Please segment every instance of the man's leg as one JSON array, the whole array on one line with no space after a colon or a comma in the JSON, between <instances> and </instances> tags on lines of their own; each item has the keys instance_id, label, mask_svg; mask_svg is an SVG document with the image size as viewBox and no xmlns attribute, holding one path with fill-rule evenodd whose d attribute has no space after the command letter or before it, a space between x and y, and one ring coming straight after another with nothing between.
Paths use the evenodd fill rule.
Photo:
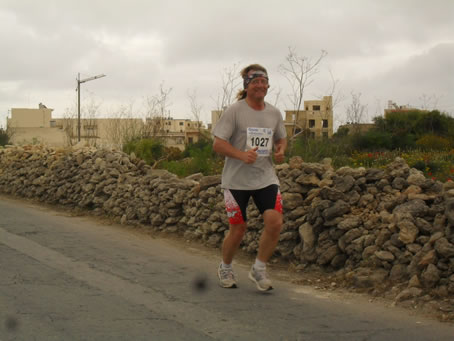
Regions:
<instances>
[{"instance_id":1,"label":"man's leg","mask_svg":"<svg viewBox=\"0 0 454 341\"><path fill-rule=\"evenodd\" d=\"M233 258L242 240L247 226L245 222L239 224L231 224L229 231L225 237L223 242L222 249L222 261L218 269L218 275L220 282L221 287L228 288L236 288L237 286L235 276L232 265Z\"/></svg>"},{"instance_id":2,"label":"man's leg","mask_svg":"<svg viewBox=\"0 0 454 341\"><path fill-rule=\"evenodd\" d=\"M272 255L279 240L279 237L283 222L282 212L272 209L268 209L263 213L264 225L265 225L259 241L259 248L256 260L249 273L249 277L256 285L260 291L267 291L273 289L272 284L267 275L266 268L266 263Z\"/></svg>"},{"instance_id":3,"label":"man's leg","mask_svg":"<svg viewBox=\"0 0 454 341\"><path fill-rule=\"evenodd\" d=\"M225 288L236 288L236 281L232 266L232 263L234 256L240 245L247 227L246 218L246 208L250 194L245 191L232 191L225 189L224 194L227 214L229 218L229 230L223 241L222 250L222 261L218 269L218 276L220 281L220 285Z\"/></svg>"},{"instance_id":4,"label":"man's leg","mask_svg":"<svg viewBox=\"0 0 454 341\"><path fill-rule=\"evenodd\" d=\"M228 232L224 239L222 247L222 252L223 262L226 264L231 264L234 256L236 252L240 245L247 227L247 223L245 222L239 224L233 224L235 225L230 224L230 227Z\"/></svg>"},{"instance_id":5,"label":"man's leg","mask_svg":"<svg viewBox=\"0 0 454 341\"><path fill-rule=\"evenodd\" d=\"M263 215L264 223L264 228L260 238L259 244L259 248L257 258L261 261L265 263L269 260L273 253L277 245L282 227L283 221L283 216L280 212L270 209L265 211Z\"/></svg>"}]
</instances>

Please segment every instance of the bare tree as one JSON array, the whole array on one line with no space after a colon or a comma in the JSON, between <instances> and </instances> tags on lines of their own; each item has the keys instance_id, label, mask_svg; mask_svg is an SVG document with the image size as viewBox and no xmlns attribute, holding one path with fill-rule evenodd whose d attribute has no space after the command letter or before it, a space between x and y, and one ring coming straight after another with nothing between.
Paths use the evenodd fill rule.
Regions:
<instances>
[{"instance_id":1,"label":"bare tree","mask_svg":"<svg viewBox=\"0 0 454 341\"><path fill-rule=\"evenodd\" d=\"M155 138L164 130L164 123L166 119L170 118L170 112L167 108L172 104L168 102L172 88L165 88L163 81L160 85L158 93L151 96L146 97L144 105L145 105L145 118L144 137Z\"/></svg>"},{"instance_id":2,"label":"bare tree","mask_svg":"<svg viewBox=\"0 0 454 341\"><path fill-rule=\"evenodd\" d=\"M441 96L437 96L434 94L430 95L422 94L419 98L420 101L422 102L421 107L422 110L435 110L437 107L439 100L443 97Z\"/></svg>"},{"instance_id":3,"label":"bare tree","mask_svg":"<svg viewBox=\"0 0 454 341\"><path fill-rule=\"evenodd\" d=\"M188 91L187 95L190 104L191 114L195 121L196 122L199 134L200 134L201 128L201 114L203 107L198 101L197 98L197 91L198 90L194 89L192 91Z\"/></svg>"},{"instance_id":4,"label":"bare tree","mask_svg":"<svg viewBox=\"0 0 454 341\"><path fill-rule=\"evenodd\" d=\"M216 110L223 111L225 108L233 103L235 99L236 93L238 91L241 84L241 80L239 67L239 63L235 63L230 67L224 68L222 74L222 80L221 91L217 95L216 99L214 100L216 105Z\"/></svg>"},{"instance_id":5,"label":"bare tree","mask_svg":"<svg viewBox=\"0 0 454 341\"><path fill-rule=\"evenodd\" d=\"M88 101L82 110L83 114L82 117L82 128L84 132L84 138L87 144L91 146L96 146L98 142L99 136L97 120L98 113L101 106L101 103L95 100L94 96L90 96Z\"/></svg>"},{"instance_id":6,"label":"bare tree","mask_svg":"<svg viewBox=\"0 0 454 341\"><path fill-rule=\"evenodd\" d=\"M300 119L300 114L302 110L304 93L308 86L314 81L314 77L319 71L319 67L323 59L327 54L326 50L322 50L319 56L314 60L304 56L300 56L293 47L289 47L287 56L285 58L285 62L280 65L279 69L281 73L288 81L291 87L291 92L289 96L289 100L292 105L294 113L292 132L292 137L295 136L295 132L297 127L303 131L307 130L307 118ZM292 140L290 138L289 151L291 154L293 145Z\"/></svg>"},{"instance_id":7,"label":"bare tree","mask_svg":"<svg viewBox=\"0 0 454 341\"><path fill-rule=\"evenodd\" d=\"M280 97L282 93L282 88L280 88L280 87L275 90L274 88L272 89L268 92L268 96L270 95L274 96L274 99L272 103L275 107L279 107Z\"/></svg>"},{"instance_id":8,"label":"bare tree","mask_svg":"<svg viewBox=\"0 0 454 341\"><path fill-rule=\"evenodd\" d=\"M379 98L375 98L375 110L374 117L382 116L384 112L381 102Z\"/></svg>"},{"instance_id":9,"label":"bare tree","mask_svg":"<svg viewBox=\"0 0 454 341\"><path fill-rule=\"evenodd\" d=\"M333 127L337 126L341 124L341 120L334 115L334 110L338 105L344 101L346 97L342 92L340 88L339 89L340 80L335 78L331 69L328 66L328 70L331 80L330 86L322 93L315 97L321 100L326 96L331 97L331 108L330 108L333 113ZM321 114L323 111L318 112Z\"/></svg>"},{"instance_id":10,"label":"bare tree","mask_svg":"<svg viewBox=\"0 0 454 341\"><path fill-rule=\"evenodd\" d=\"M367 105L363 105L361 102L361 93L355 93L353 90L351 93L351 102L346 108L347 123L349 123L353 125L355 133L359 133L360 129L359 125L362 123L367 115L368 111Z\"/></svg>"},{"instance_id":11,"label":"bare tree","mask_svg":"<svg viewBox=\"0 0 454 341\"><path fill-rule=\"evenodd\" d=\"M335 78L330 68L328 68L328 71L330 75L331 81L331 85L329 89L326 92L325 96L331 96L332 98L332 108L334 112L334 108L346 99L345 95L341 92L341 91L339 87L340 80ZM322 99L323 95L319 97Z\"/></svg>"},{"instance_id":12,"label":"bare tree","mask_svg":"<svg viewBox=\"0 0 454 341\"><path fill-rule=\"evenodd\" d=\"M134 116L133 101L130 101L128 104L120 106L117 110L112 113L112 118L108 120L105 127L107 139L111 147L122 150L124 144L135 139L140 138L143 136L144 125L143 120Z\"/></svg>"},{"instance_id":13,"label":"bare tree","mask_svg":"<svg viewBox=\"0 0 454 341\"><path fill-rule=\"evenodd\" d=\"M81 140L85 141L85 143L92 146L97 146L99 139L99 130L97 122L98 118L98 114L102 103L96 99L93 94L90 93L88 98L85 103L81 108ZM71 107L67 107L63 116L63 122L62 127L65 132L66 138L66 144L70 146L74 145L78 143L77 128L77 102L74 102Z\"/></svg>"},{"instance_id":14,"label":"bare tree","mask_svg":"<svg viewBox=\"0 0 454 341\"><path fill-rule=\"evenodd\" d=\"M66 136L66 143L69 147L77 143L77 130L76 132L77 126L77 103L75 102L71 108L66 107L63 117L63 122L62 126Z\"/></svg>"}]
</instances>

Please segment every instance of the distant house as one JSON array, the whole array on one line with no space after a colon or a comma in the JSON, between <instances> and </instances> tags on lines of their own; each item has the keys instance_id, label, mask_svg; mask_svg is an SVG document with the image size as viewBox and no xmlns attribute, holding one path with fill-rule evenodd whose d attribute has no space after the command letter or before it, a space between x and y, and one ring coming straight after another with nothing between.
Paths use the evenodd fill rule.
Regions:
<instances>
[{"instance_id":1,"label":"distant house","mask_svg":"<svg viewBox=\"0 0 454 341\"><path fill-rule=\"evenodd\" d=\"M185 145L198 142L201 137L201 133L206 129L201 121L193 121L189 119L183 119L163 118L159 128L154 136L163 138L166 142L166 146L173 146L183 150Z\"/></svg>"},{"instance_id":2,"label":"distant house","mask_svg":"<svg viewBox=\"0 0 454 341\"><path fill-rule=\"evenodd\" d=\"M208 125L208 128L211 132L219 120L221 116L224 111L227 108L224 108L224 110L212 110L211 113L211 124Z\"/></svg>"},{"instance_id":3,"label":"distant house","mask_svg":"<svg viewBox=\"0 0 454 341\"><path fill-rule=\"evenodd\" d=\"M7 118L7 127L14 132L10 141L14 144L32 144L41 143L52 146L59 146L63 145L66 138L65 132L61 129L56 128L56 121L52 119L52 113L53 109L47 108L40 103L39 108L37 109L21 108L11 108L11 118Z\"/></svg>"},{"instance_id":4,"label":"distant house","mask_svg":"<svg viewBox=\"0 0 454 341\"><path fill-rule=\"evenodd\" d=\"M333 134L333 117L332 96L324 96L322 100L314 100L304 101L304 106L301 111L291 110L285 110L285 120L284 122L288 137L296 136L304 131L308 133L311 138L331 138Z\"/></svg>"},{"instance_id":5,"label":"distant house","mask_svg":"<svg viewBox=\"0 0 454 341\"><path fill-rule=\"evenodd\" d=\"M402 112L415 111L420 111L427 112L427 110L423 110L409 106L410 105L398 105L394 102L392 100L388 100L388 105L384 112L385 118L389 113Z\"/></svg>"}]
</instances>

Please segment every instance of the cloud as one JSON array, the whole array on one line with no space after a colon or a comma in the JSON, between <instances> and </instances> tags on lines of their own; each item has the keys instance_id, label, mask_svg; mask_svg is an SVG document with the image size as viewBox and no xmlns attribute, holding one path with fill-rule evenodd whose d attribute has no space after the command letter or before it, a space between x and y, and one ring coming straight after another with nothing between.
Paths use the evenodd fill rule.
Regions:
<instances>
[{"instance_id":1,"label":"cloud","mask_svg":"<svg viewBox=\"0 0 454 341\"><path fill-rule=\"evenodd\" d=\"M387 71L371 79L362 89L366 93L373 94L378 98L387 99L392 100L402 105L409 105L417 107L421 107L421 97L425 96L445 99L437 104L444 105L439 109L448 111L454 107L454 99L452 95L454 92L454 79L449 71L454 69L454 42L448 43L439 44L417 55L413 55L406 60L397 65L395 65Z\"/></svg>"},{"instance_id":2,"label":"cloud","mask_svg":"<svg viewBox=\"0 0 454 341\"><path fill-rule=\"evenodd\" d=\"M454 26L454 2L447 0L435 0L429 3L422 0L379 1L327 0L309 3L296 0L273 2L232 0L227 2L217 2L205 0L185 1L181 0L155 1L138 0L109 2L86 0L73 1L43 0L3 0L0 6L0 39L2 46L0 76L0 118L12 107L32 105L44 101L59 114L74 103L77 73L86 78L103 72L108 77L84 84L82 93L85 99L92 92L108 109L132 101L140 103L143 98L156 92L162 82L173 89L171 94L172 112L177 118L189 115L187 91L196 88L206 118L215 105L215 98L220 91L222 70L236 64L262 63L270 72L272 89L282 89L280 107L285 110L289 84L278 71L291 45L301 56L316 59L322 49L329 52L314 82L306 92L307 99L322 95L331 85L328 67L340 82L339 87L347 95L353 90L361 92L370 109L391 98L404 103L416 103L422 94L441 94L440 104L447 108L452 107L453 79L446 70L452 69L452 50ZM342 117L344 102L337 114Z\"/></svg>"}]
</instances>

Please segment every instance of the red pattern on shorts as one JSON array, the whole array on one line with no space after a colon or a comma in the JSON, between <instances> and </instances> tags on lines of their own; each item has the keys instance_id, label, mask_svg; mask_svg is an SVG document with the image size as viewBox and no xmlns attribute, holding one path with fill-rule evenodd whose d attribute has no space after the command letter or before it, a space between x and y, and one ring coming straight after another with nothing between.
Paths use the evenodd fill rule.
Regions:
<instances>
[{"instance_id":1,"label":"red pattern on shorts","mask_svg":"<svg viewBox=\"0 0 454 341\"><path fill-rule=\"evenodd\" d=\"M233 225L244 223L244 220L239 206L235 200L233 196L229 190L225 190L224 193L225 205L229 222L232 226Z\"/></svg>"},{"instance_id":2,"label":"red pattern on shorts","mask_svg":"<svg viewBox=\"0 0 454 341\"><path fill-rule=\"evenodd\" d=\"M276 197L275 210L282 214L283 212L283 206L282 197L279 189Z\"/></svg>"}]
</instances>

